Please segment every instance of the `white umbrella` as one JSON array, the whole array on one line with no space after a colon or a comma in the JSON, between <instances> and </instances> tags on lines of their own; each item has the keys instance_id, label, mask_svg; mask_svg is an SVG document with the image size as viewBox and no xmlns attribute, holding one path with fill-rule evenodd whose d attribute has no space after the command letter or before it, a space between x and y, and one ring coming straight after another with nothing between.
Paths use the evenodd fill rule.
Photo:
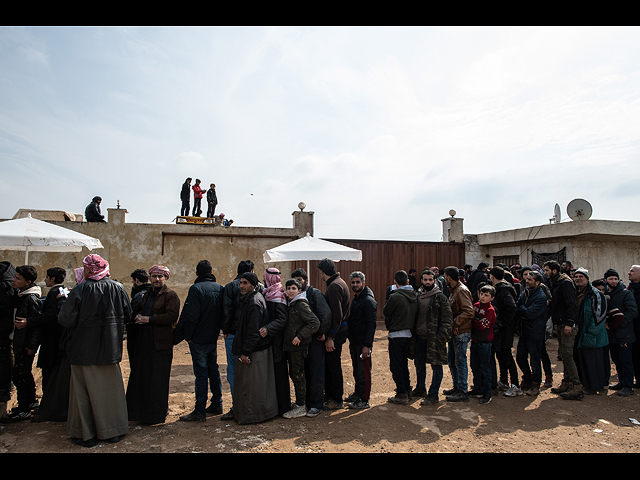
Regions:
<instances>
[{"instance_id":1,"label":"white umbrella","mask_svg":"<svg viewBox=\"0 0 640 480\"><path fill-rule=\"evenodd\" d=\"M309 270L309 260L320 260L327 258L336 261L344 260L355 261L362 261L362 251L324 240L313 237L308 234L299 239L274 248L266 251L263 255L263 260L265 263L286 261L307 260L307 270Z\"/></svg>"},{"instance_id":2,"label":"white umbrella","mask_svg":"<svg viewBox=\"0 0 640 480\"><path fill-rule=\"evenodd\" d=\"M100 240L56 225L33 218L29 213L28 217L0 222L0 249L9 250L25 250L25 264L28 264L28 257L29 251L65 252L74 251L81 251L83 246L90 250L103 247Z\"/></svg>"}]
</instances>

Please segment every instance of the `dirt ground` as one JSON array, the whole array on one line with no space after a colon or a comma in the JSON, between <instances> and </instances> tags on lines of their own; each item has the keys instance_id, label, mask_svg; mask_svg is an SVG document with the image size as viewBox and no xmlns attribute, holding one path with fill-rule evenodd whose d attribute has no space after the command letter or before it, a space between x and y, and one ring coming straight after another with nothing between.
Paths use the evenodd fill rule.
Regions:
<instances>
[{"instance_id":1,"label":"dirt ground","mask_svg":"<svg viewBox=\"0 0 640 480\"><path fill-rule=\"evenodd\" d=\"M283 419L277 418L258 425L242 426L233 421L222 421L215 415L203 423L179 422L179 416L192 411L194 403L194 381L188 344L184 342L175 347L170 389L170 411L165 424L149 426L130 423L130 433L117 444L100 443L90 449L71 444L63 423L29 421L0 426L0 453L36 452L47 453L170 453L230 453L234 452L323 453L491 452L496 453L598 452L635 453L640 452L640 428L633 420L640 420L640 393L624 399L612 391L586 396L583 401L566 401L546 389L537 397L524 396L509 398L495 392L491 404L481 405L476 398L466 403L449 403L441 396L439 405L421 407L419 398L404 406L387 403L387 397L393 395L394 386L388 366L387 335L383 325L379 323L373 350L373 383L370 410L345 409L323 413L314 418ZM223 399L225 412L231 404L226 376L226 360L223 344L220 340L218 354L223 383ZM346 396L354 390L348 351L346 347L342 352ZM554 368L554 385L558 385L562 377L562 365L556 361L557 341L549 339L548 346ZM121 364L125 383L128 377L128 361L126 357ZM446 366L443 389L451 388L451 379ZM612 365L612 383L618 378ZM412 382L415 382L414 368L410 368ZM429 367L426 382L430 381L431 371Z\"/></svg>"}]
</instances>

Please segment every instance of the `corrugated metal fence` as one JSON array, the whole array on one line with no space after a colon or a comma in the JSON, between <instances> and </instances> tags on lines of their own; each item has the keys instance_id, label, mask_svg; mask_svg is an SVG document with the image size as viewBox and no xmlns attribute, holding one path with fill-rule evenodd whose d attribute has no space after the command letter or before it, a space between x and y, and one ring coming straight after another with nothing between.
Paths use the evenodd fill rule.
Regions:
<instances>
[{"instance_id":1,"label":"corrugated metal fence","mask_svg":"<svg viewBox=\"0 0 640 480\"><path fill-rule=\"evenodd\" d=\"M337 262L337 270L350 287L349 276L351 272L358 270L363 272L366 277L366 283L373 292L378 303L378 321L383 319L382 311L387 287L393 283L394 276L397 271L402 269L408 272L412 268L417 269L417 279L423 269L438 266L441 270L448 266L455 266L462 268L465 262L465 250L464 243L448 242L424 242L361 240L327 239L327 240L362 251L362 262L343 261ZM310 269L309 276L310 284L324 292L325 286L319 275L319 271L317 267L318 261L311 261L309 265ZM292 270L302 268L306 270L307 266L307 261L293 262Z\"/></svg>"}]
</instances>

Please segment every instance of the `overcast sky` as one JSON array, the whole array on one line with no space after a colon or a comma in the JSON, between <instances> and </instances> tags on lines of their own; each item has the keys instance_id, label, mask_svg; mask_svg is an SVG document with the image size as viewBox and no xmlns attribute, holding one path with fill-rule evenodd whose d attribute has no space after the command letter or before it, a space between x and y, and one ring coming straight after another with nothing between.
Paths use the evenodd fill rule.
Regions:
<instances>
[{"instance_id":1,"label":"overcast sky","mask_svg":"<svg viewBox=\"0 0 640 480\"><path fill-rule=\"evenodd\" d=\"M576 197L590 201L595 219L638 220L640 157L640 28L39 28L0 28L0 218L11 218L19 208L57 209L81 213L94 195L103 197L103 213L119 201L133 223L171 223L180 212L179 189L187 176L217 185L220 211L240 226L289 227L300 200L315 214L315 235L324 238L381 239L440 241L443 219L452 208L464 219L465 233L481 233L548 223L558 202L564 221L570 221L565 206Z\"/></svg>"}]
</instances>

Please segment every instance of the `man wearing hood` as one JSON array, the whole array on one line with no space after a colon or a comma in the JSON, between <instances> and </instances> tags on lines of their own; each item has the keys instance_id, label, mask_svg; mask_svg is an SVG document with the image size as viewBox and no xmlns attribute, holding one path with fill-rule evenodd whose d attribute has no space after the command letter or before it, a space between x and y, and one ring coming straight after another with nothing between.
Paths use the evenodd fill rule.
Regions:
<instances>
[{"instance_id":1,"label":"man wearing hood","mask_svg":"<svg viewBox=\"0 0 640 480\"><path fill-rule=\"evenodd\" d=\"M506 389L514 388L516 390L520 388L517 366L512 353L513 342L516 329L515 318L517 294L514 286L504 279L506 272L502 267L496 266L490 270L490 279L496 293L493 304L497 317L495 327L498 333L494 337L494 344L495 358L499 366L499 385Z\"/></svg>"},{"instance_id":2,"label":"man wearing hood","mask_svg":"<svg viewBox=\"0 0 640 480\"><path fill-rule=\"evenodd\" d=\"M578 318L577 292L574 284L569 275L562 273L560 265L555 261L547 261L542 268L549 282L552 297L550 307L552 322L556 329L560 355L563 363L564 373L562 384L556 388L552 388L552 393L561 394L581 386L578 370L574 358L574 346L577 333L576 323Z\"/></svg>"},{"instance_id":3,"label":"man wearing hood","mask_svg":"<svg viewBox=\"0 0 640 480\"><path fill-rule=\"evenodd\" d=\"M13 285L13 280L15 277L15 268L9 261L2 261L0 264L0 407L11 399L11 371L12 365L11 342L11 337L14 327L14 313L13 300L17 292ZM0 413L0 418L6 413L5 408Z\"/></svg>"},{"instance_id":4,"label":"man wearing hood","mask_svg":"<svg viewBox=\"0 0 640 480\"><path fill-rule=\"evenodd\" d=\"M435 274L432 270L426 269L422 273L420 278L421 286L418 291L418 306L415 330L416 339L415 350L416 388L413 393L414 396L425 396L420 405L432 405L439 401L439 391L443 377L443 367L447 362L447 344L451 337L453 317L450 304L446 295L439 288ZM432 380L428 393L426 389L426 363L431 364L432 372Z\"/></svg>"},{"instance_id":5,"label":"man wearing hood","mask_svg":"<svg viewBox=\"0 0 640 480\"><path fill-rule=\"evenodd\" d=\"M467 281L466 285L472 295L473 303L478 302L478 294L477 292L479 284L484 283L490 283L489 277L487 273L487 270L489 266L487 262L481 262L478 266L478 268L471 273Z\"/></svg>"},{"instance_id":6,"label":"man wearing hood","mask_svg":"<svg viewBox=\"0 0 640 480\"><path fill-rule=\"evenodd\" d=\"M408 363L409 351L415 326L417 310L417 294L409 284L408 273L403 270L398 270L394 277L393 290L386 301L383 310L386 326L388 330L390 367L393 379L396 385L396 395L387 399L389 403L408 405L411 390Z\"/></svg>"},{"instance_id":7,"label":"man wearing hood","mask_svg":"<svg viewBox=\"0 0 640 480\"><path fill-rule=\"evenodd\" d=\"M351 288L355 295L350 306L348 340L356 391L345 400L350 403L349 408L360 409L369 408L369 400L371 388L371 351L375 335L377 311L377 303L370 288L366 286L364 273L357 271L350 273Z\"/></svg>"},{"instance_id":8,"label":"man wearing hood","mask_svg":"<svg viewBox=\"0 0 640 480\"><path fill-rule=\"evenodd\" d=\"M610 387L613 390L617 390L619 396L626 396L633 395L634 371L632 352L633 345L636 341L634 326L638 316L638 308L633 293L625 287L624 283L620 281L618 273L612 269L605 271L604 278L607 284L606 289L609 296L609 306L620 310L624 316L622 323L613 328L609 327L610 354L618 373L618 383Z\"/></svg>"},{"instance_id":9,"label":"man wearing hood","mask_svg":"<svg viewBox=\"0 0 640 480\"><path fill-rule=\"evenodd\" d=\"M212 271L212 264L207 260L201 260L196 267L196 280L189 290L173 336L173 343L177 344L184 340L188 342L191 355L195 380L195 406L194 411L179 418L183 421L206 421L206 413L217 414L222 414L222 388L217 357L217 345L223 313L222 301L223 287L217 283L216 278ZM211 402L209 407L206 406L209 389L211 393Z\"/></svg>"},{"instance_id":10,"label":"man wearing hood","mask_svg":"<svg viewBox=\"0 0 640 480\"><path fill-rule=\"evenodd\" d=\"M41 340L41 328L28 325L27 318L41 315L42 307L40 299L41 293L40 287L35 284L37 277L36 269L32 266L24 265L16 268L12 286L19 291L14 299L15 318L13 340L14 364L12 370L13 382L17 390L17 396L18 404L3 421L9 423L25 420L31 418L31 411L37 409L36 390L35 381L32 373L33 361Z\"/></svg>"}]
</instances>

